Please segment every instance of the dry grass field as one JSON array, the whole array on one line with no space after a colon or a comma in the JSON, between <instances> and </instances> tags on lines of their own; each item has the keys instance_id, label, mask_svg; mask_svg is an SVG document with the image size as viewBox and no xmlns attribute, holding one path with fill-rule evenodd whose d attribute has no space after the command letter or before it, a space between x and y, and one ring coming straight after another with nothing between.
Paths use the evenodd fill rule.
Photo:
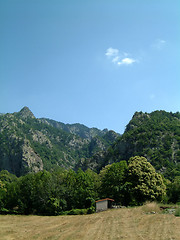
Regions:
<instances>
[{"instance_id":1,"label":"dry grass field","mask_svg":"<svg viewBox=\"0 0 180 240\"><path fill-rule=\"evenodd\" d=\"M156 214L147 214L147 211L151 211L151 205L145 207L121 209L114 209L103 212L90 215L46 217L40 216L0 216L0 240L13 240L11 239L19 240L36 239L40 240L44 239L55 240L86 240L103 239L101 240L109 239L114 240L118 239L135 240L180 240L180 217L176 217L171 214L160 214L157 209Z\"/></svg>"}]
</instances>

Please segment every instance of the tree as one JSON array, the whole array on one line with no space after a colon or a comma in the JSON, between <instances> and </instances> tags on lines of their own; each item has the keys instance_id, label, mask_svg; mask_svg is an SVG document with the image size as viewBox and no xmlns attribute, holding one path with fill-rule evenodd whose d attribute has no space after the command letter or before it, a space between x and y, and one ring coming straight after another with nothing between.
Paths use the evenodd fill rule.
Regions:
<instances>
[{"instance_id":1,"label":"tree","mask_svg":"<svg viewBox=\"0 0 180 240\"><path fill-rule=\"evenodd\" d=\"M122 161L120 162L111 164L113 165L108 165L108 167L102 170L103 171L99 174L102 176L102 180L101 191L102 197L109 197L114 199L116 203L119 203L124 204L125 202L126 195L125 186L125 179L127 167L127 165L126 161Z\"/></svg>"},{"instance_id":2,"label":"tree","mask_svg":"<svg viewBox=\"0 0 180 240\"><path fill-rule=\"evenodd\" d=\"M160 201L166 193L166 187L164 183L161 175L157 173L156 172L153 166L148 162L146 158L137 156L130 158L128 168L128 176L127 176L129 184L129 190L131 198L131 204L141 204L147 200L152 201L156 200Z\"/></svg>"},{"instance_id":3,"label":"tree","mask_svg":"<svg viewBox=\"0 0 180 240\"><path fill-rule=\"evenodd\" d=\"M18 193L17 188L17 184L18 180L16 176L12 174L11 174L6 170L2 170L0 173L0 209L5 208L5 209L9 209L10 211L15 207L17 206Z\"/></svg>"},{"instance_id":4,"label":"tree","mask_svg":"<svg viewBox=\"0 0 180 240\"><path fill-rule=\"evenodd\" d=\"M96 187L94 183L94 177L90 171L83 172L82 169L79 169L76 174L75 177L75 183L73 187L74 193L73 197L74 199L74 207L77 208L90 208L93 203L93 202L97 196Z\"/></svg>"},{"instance_id":5,"label":"tree","mask_svg":"<svg viewBox=\"0 0 180 240\"><path fill-rule=\"evenodd\" d=\"M167 192L168 197L168 201L171 203L175 203L180 202L180 176L176 176L178 177L175 177L174 181L168 185Z\"/></svg>"},{"instance_id":6,"label":"tree","mask_svg":"<svg viewBox=\"0 0 180 240\"><path fill-rule=\"evenodd\" d=\"M4 205L4 200L3 202L4 198L4 197L6 193L7 189L6 190L5 185L0 179L0 210L3 209Z\"/></svg>"}]
</instances>

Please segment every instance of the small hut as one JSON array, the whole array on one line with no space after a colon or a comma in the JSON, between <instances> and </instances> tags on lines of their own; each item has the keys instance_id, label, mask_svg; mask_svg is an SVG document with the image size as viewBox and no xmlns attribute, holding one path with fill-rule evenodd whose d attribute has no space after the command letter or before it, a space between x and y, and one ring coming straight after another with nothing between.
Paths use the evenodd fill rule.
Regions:
<instances>
[{"instance_id":1,"label":"small hut","mask_svg":"<svg viewBox=\"0 0 180 240\"><path fill-rule=\"evenodd\" d=\"M112 208L112 203L115 201L113 199L107 198L105 199L101 199L97 201L96 202L96 212L107 210L108 208Z\"/></svg>"}]
</instances>

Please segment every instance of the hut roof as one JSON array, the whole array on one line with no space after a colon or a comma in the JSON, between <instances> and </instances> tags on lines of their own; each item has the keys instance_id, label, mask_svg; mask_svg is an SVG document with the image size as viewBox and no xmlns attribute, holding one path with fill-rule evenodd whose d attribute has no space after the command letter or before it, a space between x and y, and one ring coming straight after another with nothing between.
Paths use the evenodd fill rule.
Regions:
<instances>
[{"instance_id":1,"label":"hut roof","mask_svg":"<svg viewBox=\"0 0 180 240\"><path fill-rule=\"evenodd\" d=\"M99 202L108 200L109 201L113 201L115 200L108 198L104 198L106 199L101 199L96 201L96 203Z\"/></svg>"}]
</instances>

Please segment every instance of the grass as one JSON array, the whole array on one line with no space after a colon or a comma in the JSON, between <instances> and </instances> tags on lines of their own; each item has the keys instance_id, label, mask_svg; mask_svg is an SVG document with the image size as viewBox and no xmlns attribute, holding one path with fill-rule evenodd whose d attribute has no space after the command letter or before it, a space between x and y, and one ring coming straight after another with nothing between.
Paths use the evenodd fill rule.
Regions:
<instances>
[{"instance_id":1,"label":"grass","mask_svg":"<svg viewBox=\"0 0 180 240\"><path fill-rule=\"evenodd\" d=\"M160 207L156 202L148 202L141 207L141 208L144 213L153 213L151 214L160 213L161 212Z\"/></svg>"},{"instance_id":2,"label":"grass","mask_svg":"<svg viewBox=\"0 0 180 240\"><path fill-rule=\"evenodd\" d=\"M114 209L103 212L90 215L66 216L58 216L54 217L44 216L16 216L14 215L0 216L0 239L3 240L29 240L34 239L42 240L46 239L51 240L91 240L96 239L107 240L105 239L115 240L119 239L124 240L172 240L180 240L180 218L176 217L172 214L162 214L159 212L157 204L149 203L141 207L132 208ZM146 214L154 212L156 214Z\"/></svg>"}]
</instances>

